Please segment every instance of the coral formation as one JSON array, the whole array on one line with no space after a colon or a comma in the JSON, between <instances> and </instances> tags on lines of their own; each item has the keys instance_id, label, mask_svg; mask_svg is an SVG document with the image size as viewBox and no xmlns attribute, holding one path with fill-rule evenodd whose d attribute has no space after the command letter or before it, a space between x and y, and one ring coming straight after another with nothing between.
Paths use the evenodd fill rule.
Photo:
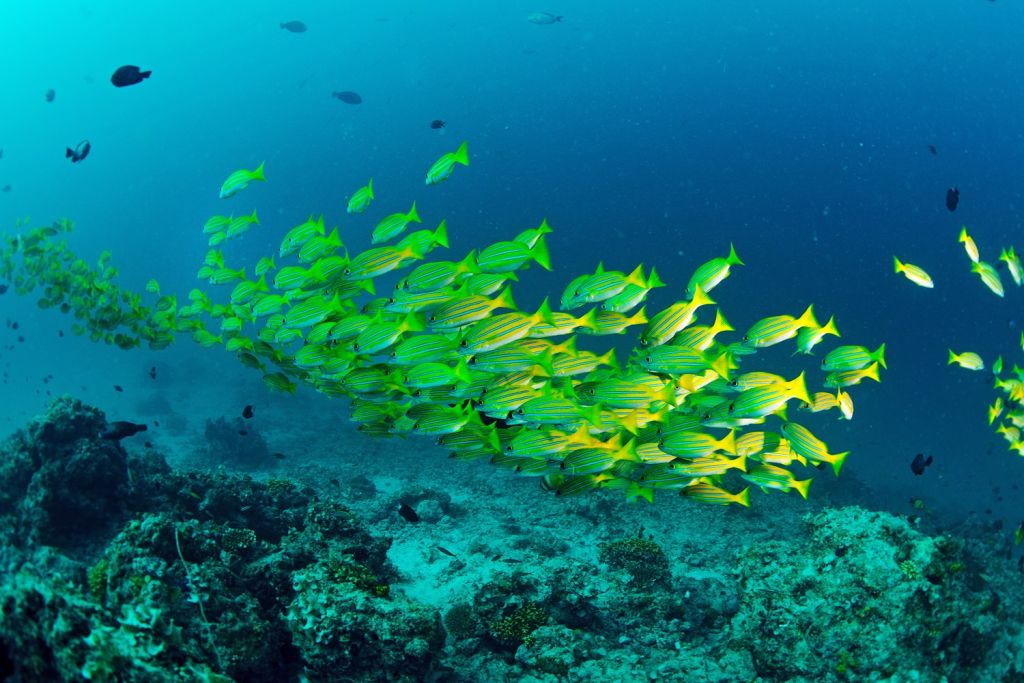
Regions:
<instances>
[{"instance_id":1,"label":"coral formation","mask_svg":"<svg viewBox=\"0 0 1024 683\"><path fill-rule=\"evenodd\" d=\"M670 576L668 561L661 547L652 539L643 537L642 531L637 535L600 545L600 560L612 568L625 570L631 577L637 588L650 588L657 584L664 585L668 583Z\"/></svg>"},{"instance_id":2,"label":"coral formation","mask_svg":"<svg viewBox=\"0 0 1024 683\"><path fill-rule=\"evenodd\" d=\"M388 558L392 539L369 532L366 515L411 537L450 533L451 525L471 524L475 512L413 485L396 495L461 511L429 526L378 515L397 499L329 499L300 481L170 469L152 448L136 454L97 437L103 414L73 400L61 399L43 416L2 445L4 573L0 582L0 672L12 680L225 681L422 681L531 680L541 682L609 680L785 681L929 680L957 682L1017 680L1024 668L1022 592L1018 572L981 541L926 535L898 516L851 507L786 517L786 537L749 539L749 526L725 523L703 543L669 538L665 532L579 534L567 543L573 524L592 529L591 513L620 517L628 507L624 502L595 501L542 534L531 516L504 523L505 534L460 547L460 563L442 554L420 554L417 561L439 563L453 584L443 605L424 602ZM96 454L98 467L124 462L123 479L113 480L123 505L96 502L110 517L93 517L74 540L59 532L70 520L35 513L26 501L47 499L67 485L64 471L83 471L82 454ZM34 529L31 541L19 538L20 529ZM678 520L669 514L666 528L678 529Z\"/></svg>"}]
</instances>

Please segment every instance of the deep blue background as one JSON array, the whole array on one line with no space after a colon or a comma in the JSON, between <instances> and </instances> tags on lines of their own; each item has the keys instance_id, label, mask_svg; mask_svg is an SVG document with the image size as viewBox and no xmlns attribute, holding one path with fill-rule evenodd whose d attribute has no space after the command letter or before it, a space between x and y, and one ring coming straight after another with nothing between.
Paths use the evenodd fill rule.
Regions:
<instances>
[{"instance_id":1,"label":"deep blue background","mask_svg":"<svg viewBox=\"0 0 1024 683\"><path fill-rule=\"evenodd\" d=\"M153 276L168 290L187 291L207 245L199 228L210 214L258 210L264 224L225 249L232 266L275 251L283 230L322 210L352 248L363 247L377 218L416 202L428 228L447 217L455 256L534 226L546 216L557 231L550 237L555 274L529 270L516 298L527 309L603 259L608 267L656 266L670 286L653 297L651 310L676 300L694 267L734 245L747 264L714 293L730 321L741 328L768 314L799 313L813 301L823 322L833 312L846 341L874 346L886 340L890 367L882 384L856 388L856 419L849 425L822 418L809 421L836 448L855 450L843 474L849 487L901 511L913 495L952 515L988 508L1017 524L1023 465L986 426L985 409L994 396L986 374L946 367L946 347L1020 360L1021 292L1010 284L1004 301L982 287L955 237L966 222L988 261L1013 242L1023 254L1019 186L1024 158L1024 55L1018 46L1024 11L1018 3L980 0L919 0L915 2L649 2L634 10L626 3L577 0L542 7L526 2L184 2L158 13L128 2L3 3L0 7L0 185L13 185L0 199L0 227L29 214L38 224L66 214L79 223L73 246L87 256L111 247L127 285L139 288ZM141 383L153 357L197 364L179 380L213 392L208 372L244 374L225 353L195 351L187 342L167 356L114 351L55 335L70 322L9 294L0 299L0 313L21 322L24 345L2 328L4 429L12 429L45 405L41 377L55 375L46 390L75 392L89 382ZM439 187L422 186L427 166L468 138L473 165ZM265 161L268 181L224 202L216 194L227 173ZM937 281L935 290L920 289L892 273L892 254L925 267ZM377 199L366 216L345 216L347 196L373 176ZM125 62L153 70L153 78L137 87L114 89L109 74ZM63 148L90 138L93 154L79 166L63 159ZM937 459L924 477L913 477L907 463L920 450ZM531 25L525 15L537 9L566 15L557 25ZM356 107L329 97L333 90L356 90L365 100ZM953 215L943 205L950 185L961 188L961 207ZM310 31L296 36L277 27L287 19L303 19ZM119 396L93 393L87 399L112 412ZM789 373L789 345L766 358ZM448 120L443 132L428 128L433 118Z\"/></svg>"}]
</instances>

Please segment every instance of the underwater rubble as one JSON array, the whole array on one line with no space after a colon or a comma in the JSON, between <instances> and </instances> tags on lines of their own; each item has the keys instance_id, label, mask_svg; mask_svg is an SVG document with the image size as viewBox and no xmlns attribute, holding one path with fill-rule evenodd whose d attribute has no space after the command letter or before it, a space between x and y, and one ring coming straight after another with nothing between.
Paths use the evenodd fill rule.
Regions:
<instances>
[{"instance_id":1,"label":"underwater rubble","mask_svg":"<svg viewBox=\"0 0 1024 683\"><path fill-rule=\"evenodd\" d=\"M108 423L102 412L67 396L0 446L0 562L0 678L12 681L106 680L129 681L750 681L1024 681L1020 574L1012 564L975 539L926 534L901 516L858 508L803 508L802 518L780 518L773 533L750 538L749 520L722 525L717 545L685 542L661 532L576 534L574 524L590 524L569 507L561 536L530 529L530 513L519 511L519 535L483 538L421 561L444 564L459 588L443 607L421 599L391 557L393 523L422 538L455 517L468 540L483 529L455 495L410 484L394 495L376 495L365 481L356 500L327 495L295 479L205 470L173 470L154 449L126 450L120 443L99 438ZM508 545L520 559L499 569L482 560L489 543ZM423 514L418 524L372 514L375 505L393 508L400 501ZM629 506L615 499L611 512Z\"/></svg>"}]
</instances>

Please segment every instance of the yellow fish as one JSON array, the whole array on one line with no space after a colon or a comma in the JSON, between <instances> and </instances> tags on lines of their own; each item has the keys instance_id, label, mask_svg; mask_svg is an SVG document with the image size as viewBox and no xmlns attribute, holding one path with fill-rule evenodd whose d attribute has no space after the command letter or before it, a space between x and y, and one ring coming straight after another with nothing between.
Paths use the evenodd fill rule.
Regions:
<instances>
[{"instance_id":1,"label":"yellow fish","mask_svg":"<svg viewBox=\"0 0 1024 683\"><path fill-rule=\"evenodd\" d=\"M972 272L977 273L984 284L995 294L1000 297L1004 297L1004 288L998 271L990 264L980 261L972 264Z\"/></svg>"},{"instance_id":2,"label":"yellow fish","mask_svg":"<svg viewBox=\"0 0 1024 683\"><path fill-rule=\"evenodd\" d=\"M899 274L901 273L910 281L922 287L929 288L933 288L934 284L932 279L928 273L918 266L901 262L898 258L894 256L895 273Z\"/></svg>"},{"instance_id":3,"label":"yellow fish","mask_svg":"<svg viewBox=\"0 0 1024 683\"><path fill-rule=\"evenodd\" d=\"M261 163L256 169L251 171L244 169L238 170L230 174L222 185L219 195L222 199L231 197L247 187L250 182L255 180L260 181L264 181L264 163Z\"/></svg>"},{"instance_id":4,"label":"yellow fish","mask_svg":"<svg viewBox=\"0 0 1024 683\"><path fill-rule=\"evenodd\" d=\"M959 242L963 243L965 251L973 263L978 263L980 259L979 251L973 239L968 235L966 226L964 224L959 236Z\"/></svg>"},{"instance_id":5,"label":"yellow fish","mask_svg":"<svg viewBox=\"0 0 1024 683\"><path fill-rule=\"evenodd\" d=\"M347 213L354 214L361 214L367 209L374 198L372 183L372 179L370 179L366 186L361 187L355 191L349 200L347 207Z\"/></svg>"},{"instance_id":6,"label":"yellow fish","mask_svg":"<svg viewBox=\"0 0 1024 683\"><path fill-rule=\"evenodd\" d=\"M468 167L469 163L467 147L467 142L464 141L456 151L447 153L431 166L426 175L426 185L431 185L439 183L447 179L452 173L456 164L460 164Z\"/></svg>"},{"instance_id":7,"label":"yellow fish","mask_svg":"<svg viewBox=\"0 0 1024 683\"><path fill-rule=\"evenodd\" d=\"M950 349L948 352L948 366L956 363L965 369L977 371L983 370L985 366L982 358L976 353L968 351L959 354L955 353Z\"/></svg>"}]
</instances>

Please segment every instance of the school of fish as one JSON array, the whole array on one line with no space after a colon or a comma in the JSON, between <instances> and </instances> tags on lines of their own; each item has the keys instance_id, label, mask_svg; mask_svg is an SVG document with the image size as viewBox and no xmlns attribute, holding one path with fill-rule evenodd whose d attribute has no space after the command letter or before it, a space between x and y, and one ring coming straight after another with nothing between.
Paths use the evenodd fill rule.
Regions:
<instances>
[{"instance_id":1,"label":"school of fish","mask_svg":"<svg viewBox=\"0 0 1024 683\"><path fill-rule=\"evenodd\" d=\"M1014 364L1008 376L1004 376L1004 358L1000 354L990 367L995 388L1001 392L987 410L988 423L1008 442L1008 449L1024 457L1024 442L1021 431L1024 426L1024 370ZM957 237L969 260L971 272L975 273L990 292L1001 298L1005 298L1005 290L1000 273L996 266L981 259L981 251L964 225ZM1024 285L1024 266L1012 246L1001 248L998 261L1003 263L1014 284L1018 287ZM985 371L986 365L981 355L973 351L956 352L949 348L947 363L971 371ZM920 267L902 263L894 257L896 271L920 286L931 288L935 285L930 276ZM1024 332L1021 332L1020 343L1024 350Z\"/></svg>"},{"instance_id":2,"label":"school of fish","mask_svg":"<svg viewBox=\"0 0 1024 683\"><path fill-rule=\"evenodd\" d=\"M573 278L555 302L549 296L536 308L521 309L512 295L518 274L534 265L551 270L547 221L452 261L427 258L448 245L448 225L441 219L433 229L410 230L423 222L413 202L409 211L384 214L372 231L372 247L355 255L347 252L337 227L327 228L322 216L309 217L286 232L277 253L263 256L251 270L232 264L221 248L260 224L255 212L209 218L203 227L211 245L197 276L210 286L192 289L184 301L166 293L151 279L142 295L117 286L109 252L94 267L76 256L65 243L73 224L66 220L3 238L0 272L22 295L41 290L39 305L75 316L73 332L128 349L144 343L159 350L183 333L203 347L221 346L260 373L269 389L293 393L301 383L329 396L348 398L361 431L374 436L421 435L433 438L459 460L483 460L522 476L539 478L544 488L564 497L600 489L618 490L631 500L653 501L656 492L673 492L702 503L750 505L750 489L806 495L813 476L823 466L839 474L848 452L835 452L796 417L831 410L840 419L853 419L851 387L867 379L879 381L886 347L838 346L792 378L749 367L759 350L788 342L806 356L839 332L832 317L821 325L811 305L799 314L772 315L755 322L738 339L726 340L734 330L710 295L742 262L734 249L697 267L674 303L654 313L645 308L649 292L667 286L654 269L612 270L602 266ZM636 344L624 359L612 348L602 353L577 348L578 339L636 331ZM466 143L440 158L426 173L427 186L447 180L459 166L470 166ZM264 165L230 174L219 192L230 198L265 176ZM375 199L372 181L354 192L346 210L350 215L367 213ZM398 282L391 291L377 292L383 275ZM1024 375L1013 385L1024 398Z\"/></svg>"}]
</instances>

